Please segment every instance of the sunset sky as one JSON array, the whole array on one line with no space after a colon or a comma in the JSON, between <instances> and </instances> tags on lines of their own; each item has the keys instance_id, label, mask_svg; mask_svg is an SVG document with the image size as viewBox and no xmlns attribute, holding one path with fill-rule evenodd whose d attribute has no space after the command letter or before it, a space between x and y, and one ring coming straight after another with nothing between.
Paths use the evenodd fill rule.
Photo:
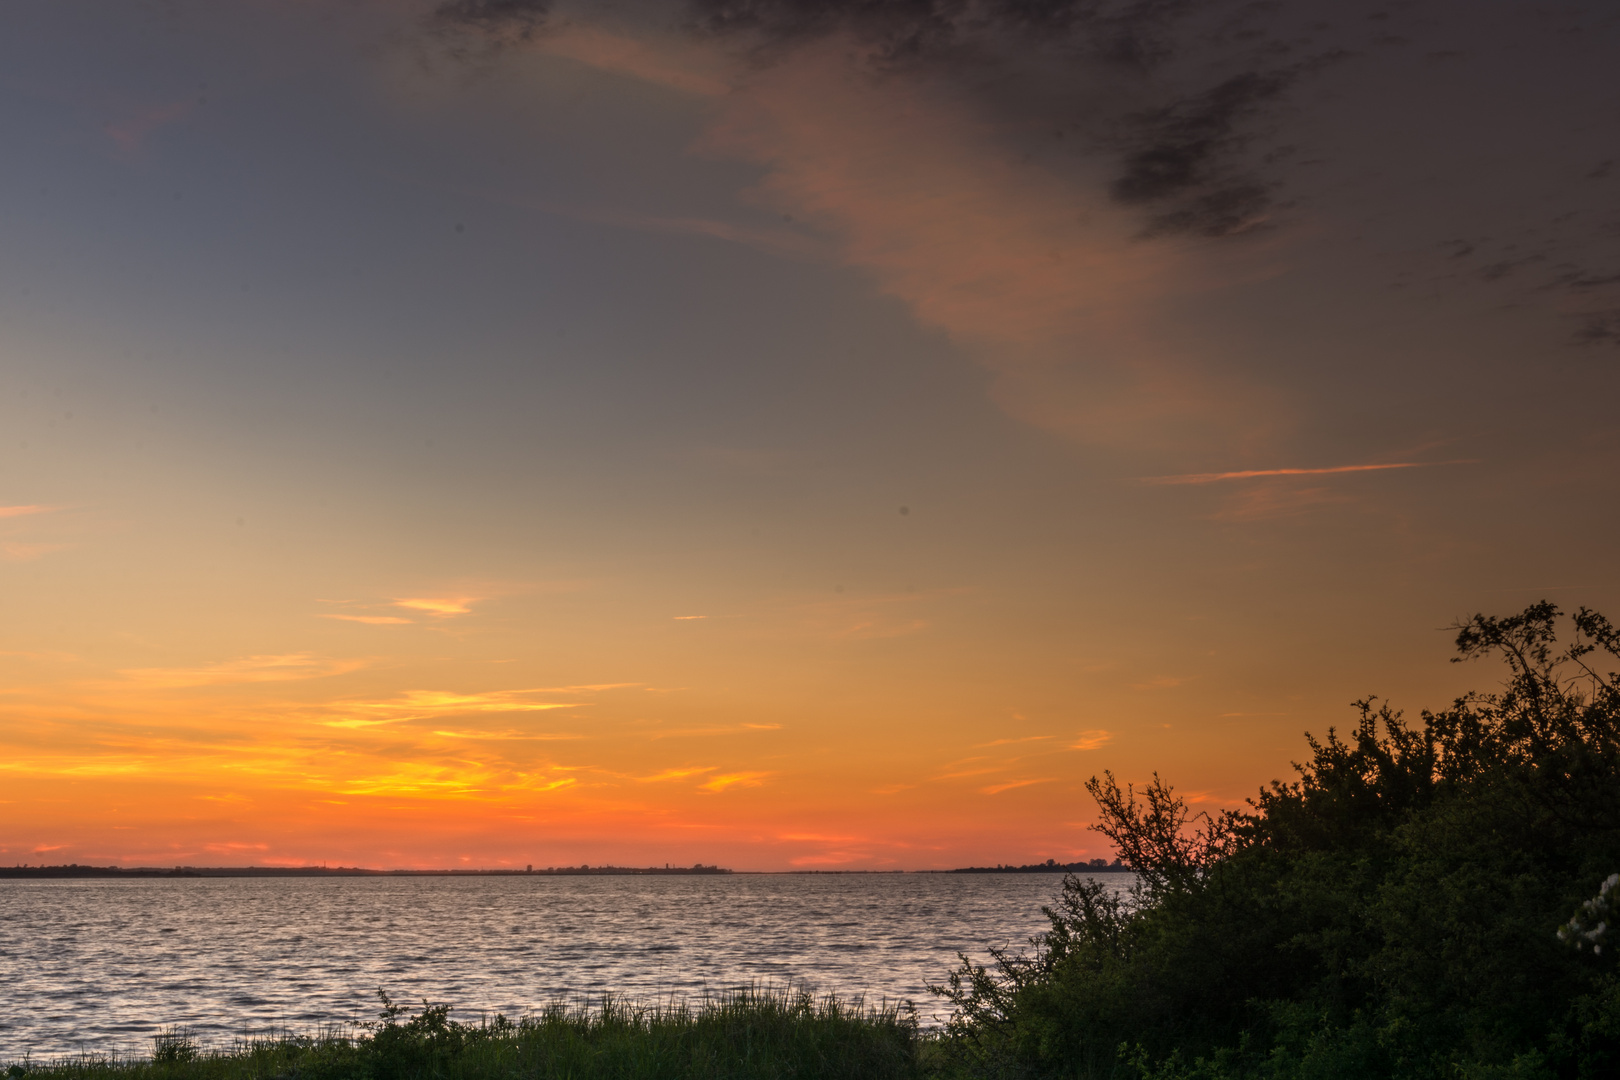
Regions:
<instances>
[{"instance_id":1,"label":"sunset sky","mask_svg":"<svg viewBox=\"0 0 1620 1080\"><path fill-rule=\"evenodd\" d=\"M1608 3L1148 0L686 0L656 4L519 0L12 0L0 16L0 863L438 866L713 863L744 869L923 868L1111 856L1082 785L1105 768L1138 783L1157 771L1203 809L1239 804L1374 693L1413 713L1499 679L1491 666L1449 665L1453 621L1546 600L1620 614L1620 11Z\"/></svg>"}]
</instances>

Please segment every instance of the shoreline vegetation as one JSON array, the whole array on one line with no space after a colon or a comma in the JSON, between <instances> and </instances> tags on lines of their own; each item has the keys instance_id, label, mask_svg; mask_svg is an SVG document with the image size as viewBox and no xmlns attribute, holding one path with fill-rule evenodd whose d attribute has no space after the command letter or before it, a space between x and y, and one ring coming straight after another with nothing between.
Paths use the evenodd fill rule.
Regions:
<instances>
[{"instance_id":1,"label":"shoreline vegetation","mask_svg":"<svg viewBox=\"0 0 1620 1080\"><path fill-rule=\"evenodd\" d=\"M27 1059L0 1067L0 1077L48 1080L490 1080L521 1077L543 1080L707 1080L711 1078L800 1078L804 1080L899 1080L917 1076L923 1056L915 1015L899 1005L868 1006L795 988L751 989L708 998L695 1006L681 1001L651 1006L605 999L595 1006L557 1004L516 1022L500 1015L471 1024L450 1019L450 1006L425 1003L416 1016L378 991L383 1005L379 1021L309 1034L239 1038L227 1049L199 1046L183 1031L167 1031L153 1038L154 1050L148 1059L82 1054L42 1064Z\"/></svg>"},{"instance_id":2,"label":"shoreline vegetation","mask_svg":"<svg viewBox=\"0 0 1620 1080\"><path fill-rule=\"evenodd\" d=\"M869 1008L799 991L748 991L699 1003L649 1008L604 1001L595 1009L557 1007L515 1023L502 1017L472 1027L449 1020L449 1006L426 1004L414 1018L384 997L382 1019L355 1034L244 1042L229 1051L204 1051L177 1032L158 1036L150 1060L64 1059L46 1067L14 1062L7 1072L50 1080L500 1080L523 1078L925 1078L929 1080L1596 1080L1620 1076L1620 964L1608 936L1620 916L1620 630L1588 608L1574 613L1572 641L1559 647L1560 609L1544 602L1505 618L1477 616L1457 626L1457 662L1497 657L1509 671L1498 691L1468 694L1414 722L1371 698L1357 702L1354 727L1314 739L1294 781L1274 781L1243 809L1195 814L1158 775L1139 789L1105 772L1086 784L1100 811L1097 825L1135 876L1125 892L1089 873L1066 872L1045 931L1021 951L990 949L990 964L962 963L934 993L947 1021L925 1031L910 1004Z\"/></svg>"},{"instance_id":3,"label":"shoreline vegetation","mask_svg":"<svg viewBox=\"0 0 1620 1080\"><path fill-rule=\"evenodd\" d=\"M0 879L143 878L380 877L579 876L635 876L749 875L926 874L1072 873L1129 873L1131 869L1116 858L1112 863L1102 859L1062 864L1050 859L1043 863L960 868L947 870L842 870L738 871L713 865L700 864L689 867L624 867L609 865L590 865L518 869L376 869L356 867L145 867L93 866L80 864L0 867Z\"/></svg>"}]
</instances>

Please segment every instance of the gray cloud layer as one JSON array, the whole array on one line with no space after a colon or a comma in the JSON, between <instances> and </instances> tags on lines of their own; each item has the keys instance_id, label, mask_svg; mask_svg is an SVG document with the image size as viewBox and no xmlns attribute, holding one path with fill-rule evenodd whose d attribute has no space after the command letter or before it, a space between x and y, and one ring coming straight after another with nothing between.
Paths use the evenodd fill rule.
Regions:
<instances>
[{"instance_id":1,"label":"gray cloud layer","mask_svg":"<svg viewBox=\"0 0 1620 1080\"><path fill-rule=\"evenodd\" d=\"M1369 165L1332 126L1354 127L1357 118L1333 99L1364 96L1366 124L1400 116L1408 94L1412 113L1430 117L1425 144L1385 150L1370 138L1380 180L1391 194L1437 202L1423 229L1455 215L1462 238L1432 237L1436 258L1411 257L1394 284L1453 279L1500 296L1502 303L1553 303L1569 320L1577 343L1620 341L1614 313L1620 306L1620 217L1602 208L1615 202L1620 146L1598 100L1573 103L1587 112L1585 132L1549 151L1528 145L1500 169L1504 181L1522 180L1513 212L1496 208L1467 220L1432 175L1458 162L1530 142L1556 117L1482 124L1494 103L1459 101L1476 115L1447 117L1432 108L1460 87L1523 84L1528 89L1594 75L1602 69L1603 43L1615 37L1616 14L1590 4L1571 4L1552 14L1527 5L1505 5L1488 12L1445 0L1399 3L1369 0L1259 4L1234 0L687 0L676 19L687 34L722 43L765 67L806 46L841 34L859 45L874 79L949 81L1003 133L1008 153L1041 160L1057 174L1103 188L1114 205L1136 219L1141 237L1220 239L1266 232L1319 209L1323 188L1351 191ZM437 23L497 38L532 37L553 10L551 0L449 0L435 9ZM1581 157L1580 139L1592 142L1578 175L1529 177L1539 155ZM1462 174L1447 182L1480 185L1486 177ZM650 7L643 17L668 24L668 13ZM1333 109L1337 120L1318 126L1315 115ZM1524 104L1525 113L1556 107L1544 101ZM1403 184L1388 179L1404 171L1414 175Z\"/></svg>"}]
</instances>

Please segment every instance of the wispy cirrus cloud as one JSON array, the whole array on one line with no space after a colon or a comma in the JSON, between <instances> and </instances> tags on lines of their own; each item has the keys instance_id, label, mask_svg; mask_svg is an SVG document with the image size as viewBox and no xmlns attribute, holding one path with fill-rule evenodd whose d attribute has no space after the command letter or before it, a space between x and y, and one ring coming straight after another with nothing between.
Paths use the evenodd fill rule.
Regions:
<instances>
[{"instance_id":1,"label":"wispy cirrus cloud","mask_svg":"<svg viewBox=\"0 0 1620 1080\"><path fill-rule=\"evenodd\" d=\"M476 762L441 763L426 761L390 762L374 773L337 778L330 786L338 793L353 796L399 796L417 798L476 798L498 800L518 795L555 791L578 784L577 777L557 776L547 771L523 776L498 765Z\"/></svg>"},{"instance_id":2,"label":"wispy cirrus cloud","mask_svg":"<svg viewBox=\"0 0 1620 1080\"><path fill-rule=\"evenodd\" d=\"M0 542L0 560L15 562L31 561L51 553L67 549L75 545L57 541L32 541L12 539ZM22 524L24 520L54 513L64 508L59 506L39 504L16 504L0 506L0 521Z\"/></svg>"},{"instance_id":3,"label":"wispy cirrus cloud","mask_svg":"<svg viewBox=\"0 0 1620 1080\"><path fill-rule=\"evenodd\" d=\"M1142 483L1157 485L1193 485L1215 483L1226 481L1279 477L1319 476L1412 469L1478 463L1478 459L1458 459L1439 462L1403 462L1366 464L1313 468L1279 468L1184 474L1141 478Z\"/></svg>"},{"instance_id":4,"label":"wispy cirrus cloud","mask_svg":"<svg viewBox=\"0 0 1620 1080\"><path fill-rule=\"evenodd\" d=\"M680 767L665 769L655 774L634 778L639 782L661 782L679 780L702 775L716 771L717 767L713 766Z\"/></svg>"},{"instance_id":5,"label":"wispy cirrus cloud","mask_svg":"<svg viewBox=\"0 0 1620 1080\"><path fill-rule=\"evenodd\" d=\"M999 746L1012 745L1051 740L1055 736L1047 735L1037 735L1024 737L999 739L984 743L974 744L975 748L983 748Z\"/></svg>"},{"instance_id":6,"label":"wispy cirrus cloud","mask_svg":"<svg viewBox=\"0 0 1620 1080\"><path fill-rule=\"evenodd\" d=\"M431 734L442 737L461 739L492 741L569 741L583 739L584 735L568 732L529 732L517 730L489 731L463 730L436 730Z\"/></svg>"},{"instance_id":7,"label":"wispy cirrus cloud","mask_svg":"<svg viewBox=\"0 0 1620 1080\"><path fill-rule=\"evenodd\" d=\"M692 41L666 36L651 38L634 37L579 21L571 21L564 32L552 32L536 36L533 47L538 51L567 58L592 67L702 98L720 98L732 91L731 66L724 58Z\"/></svg>"},{"instance_id":8,"label":"wispy cirrus cloud","mask_svg":"<svg viewBox=\"0 0 1620 1080\"><path fill-rule=\"evenodd\" d=\"M539 693L568 694L575 694L598 693L612 690L641 688L644 684L632 682L618 683L579 684L536 688L528 692Z\"/></svg>"},{"instance_id":9,"label":"wispy cirrus cloud","mask_svg":"<svg viewBox=\"0 0 1620 1080\"><path fill-rule=\"evenodd\" d=\"M358 670L366 666L365 660L323 658L311 653L254 655L216 663L189 667L124 669L120 673L125 683L144 689L165 689L242 684L284 682L333 677Z\"/></svg>"},{"instance_id":10,"label":"wispy cirrus cloud","mask_svg":"<svg viewBox=\"0 0 1620 1080\"><path fill-rule=\"evenodd\" d=\"M813 235L784 228L763 228L708 218L674 217L640 214L625 210L535 200L520 196L478 190L469 193L494 203L521 208L557 217L637 231L679 236L702 237L752 248L776 256L802 260L831 258L835 251L827 242Z\"/></svg>"},{"instance_id":11,"label":"wispy cirrus cloud","mask_svg":"<svg viewBox=\"0 0 1620 1080\"><path fill-rule=\"evenodd\" d=\"M1003 771L1005 764L997 764L961 769L961 768L932 777L934 781L961 779L987 775Z\"/></svg>"},{"instance_id":12,"label":"wispy cirrus cloud","mask_svg":"<svg viewBox=\"0 0 1620 1080\"><path fill-rule=\"evenodd\" d=\"M541 712L581 708L583 703L534 700L534 695L549 692L543 689L467 692L417 689L405 691L391 698L381 700L334 703L332 711L349 714L321 722L326 726L358 729L413 720L455 715L491 713Z\"/></svg>"},{"instance_id":13,"label":"wispy cirrus cloud","mask_svg":"<svg viewBox=\"0 0 1620 1080\"><path fill-rule=\"evenodd\" d=\"M0 557L7 561L20 562L30 561L58 551L65 550L74 545L63 543L53 543L39 542L35 543L13 542L0 543Z\"/></svg>"},{"instance_id":14,"label":"wispy cirrus cloud","mask_svg":"<svg viewBox=\"0 0 1620 1080\"><path fill-rule=\"evenodd\" d=\"M472 613L473 605L485 597L460 595L460 596L394 598L391 602L394 606L422 612L440 618L445 618Z\"/></svg>"},{"instance_id":15,"label":"wispy cirrus cloud","mask_svg":"<svg viewBox=\"0 0 1620 1080\"><path fill-rule=\"evenodd\" d=\"M369 625L414 625L413 620L395 616L359 615L324 613L318 617L334 620L352 622Z\"/></svg>"},{"instance_id":16,"label":"wispy cirrus cloud","mask_svg":"<svg viewBox=\"0 0 1620 1080\"><path fill-rule=\"evenodd\" d=\"M774 773L761 771L745 771L719 775L700 785L701 790L717 793L736 787L753 787L762 785Z\"/></svg>"},{"instance_id":17,"label":"wispy cirrus cloud","mask_svg":"<svg viewBox=\"0 0 1620 1080\"><path fill-rule=\"evenodd\" d=\"M768 724L756 723L740 723L742 724L722 725L666 730L654 730L646 732L646 738L656 739L682 737L704 737L751 732L772 731L781 730L784 725L773 723Z\"/></svg>"},{"instance_id":18,"label":"wispy cirrus cloud","mask_svg":"<svg viewBox=\"0 0 1620 1080\"><path fill-rule=\"evenodd\" d=\"M1081 732L1074 742L1068 745L1068 749L1084 751L1095 750L1111 742L1114 736L1112 732L1100 729L1092 729Z\"/></svg>"},{"instance_id":19,"label":"wispy cirrus cloud","mask_svg":"<svg viewBox=\"0 0 1620 1080\"><path fill-rule=\"evenodd\" d=\"M980 788L979 793L986 795L996 795L1011 790L1044 783L1055 782L1056 778L1047 777L1017 780L992 785Z\"/></svg>"}]
</instances>

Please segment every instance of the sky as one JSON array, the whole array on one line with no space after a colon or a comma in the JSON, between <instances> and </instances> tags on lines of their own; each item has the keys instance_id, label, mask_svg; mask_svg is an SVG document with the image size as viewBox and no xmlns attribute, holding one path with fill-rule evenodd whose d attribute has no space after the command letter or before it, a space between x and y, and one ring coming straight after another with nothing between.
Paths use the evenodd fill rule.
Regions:
<instances>
[{"instance_id":1,"label":"sky","mask_svg":"<svg viewBox=\"0 0 1620 1080\"><path fill-rule=\"evenodd\" d=\"M1240 805L1373 694L1414 716L1500 679L1490 665L1449 665L1456 620L1552 602L1620 612L1614 538L1620 522L1620 12L1603 3L1155 0L422 0L14 0L0 17L0 863L423 867L714 864L749 870L913 869L1110 857L1084 783L1107 770L1138 785L1158 773L1200 811Z\"/></svg>"}]
</instances>

